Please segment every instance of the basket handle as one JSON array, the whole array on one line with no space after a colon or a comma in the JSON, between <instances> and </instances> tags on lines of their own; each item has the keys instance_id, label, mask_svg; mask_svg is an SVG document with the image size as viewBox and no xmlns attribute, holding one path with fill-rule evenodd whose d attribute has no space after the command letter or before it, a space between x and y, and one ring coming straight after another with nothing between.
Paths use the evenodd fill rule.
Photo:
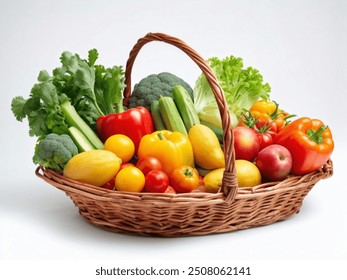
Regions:
<instances>
[{"instance_id":1,"label":"basket handle","mask_svg":"<svg viewBox=\"0 0 347 280\"><path fill-rule=\"evenodd\" d=\"M180 39L161 33L149 33L138 40L131 51L126 64L125 75L125 80L126 86L123 93L124 97L124 100L129 100L131 93L131 74L133 65L137 55L142 47L146 44L153 41L160 41L174 46L180 49L188 55L200 68L206 77L213 92L217 102L221 117L223 132L223 147L225 158L225 168L221 188L224 194L224 200L228 203L233 201L237 193L238 186L235 168L235 159L232 124L227 103L225 99L223 91L214 73L208 64L199 54Z\"/></svg>"}]
</instances>

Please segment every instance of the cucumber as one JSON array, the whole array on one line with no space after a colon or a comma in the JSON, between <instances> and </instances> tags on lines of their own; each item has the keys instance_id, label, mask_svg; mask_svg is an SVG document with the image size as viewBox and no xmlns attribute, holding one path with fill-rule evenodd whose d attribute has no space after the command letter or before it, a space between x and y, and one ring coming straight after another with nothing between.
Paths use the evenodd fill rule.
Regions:
<instances>
[{"instance_id":1,"label":"cucumber","mask_svg":"<svg viewBox=\"0 0 347 280\"><path fill-rule=\"evenodd\" d=\"M159 110L164 122L167 129L171 131L177 131L183 133L184 135L188 135L185 126L177 108L173 99L173 98L166 96L161 96L159 99Z\"/></svg>"},{"instance_id":2,"label":"cucumber","mask_svg":"<svg viewBox=\"0 0 347 280\"><path fill-rule=\"evenodd\" d=\"M156 130L166 130L166 127L162 117L160 113L159 106L159 101L157 100L153 100L151 103L151 113L155 129Z\"/></svg>"},{"instance_id":3,"label":"cucumber","mask_svg":"<svg viewBox=\"0 0 347 280\"><path fill-rule=\"evenodd\" d=\"M176 105L181 116L187 131L188 131L196 124L200 124L200 121L196 110L192 100L189 94L186 89L182 86L178 85L173 88L172 93L173 91L173 98Z\"/></svg>"},{"instance_id":4,"label":"cucumber","mask_svg":"<svg viewBox=\"0 0 347 280\"><path fill-rule=\"evenodd\" d=\"M72 126L70 127L69 128L69 132L71 137L78 148L79 152L82 152L96 149L82 132L77 128L73 126Z\"/></svg>"},{"instance_id":5,"label":"cucumber","mask_svg":"<svg viewBox=\"0 0 347 280\"><path fill-rule=\"evenodd\" d=\"M210 172L212 171L210 170L204 169L198 166L195 166L195 168L198 172L200 175L204 177L205 176Z\"/></svg>"}]
</instances>

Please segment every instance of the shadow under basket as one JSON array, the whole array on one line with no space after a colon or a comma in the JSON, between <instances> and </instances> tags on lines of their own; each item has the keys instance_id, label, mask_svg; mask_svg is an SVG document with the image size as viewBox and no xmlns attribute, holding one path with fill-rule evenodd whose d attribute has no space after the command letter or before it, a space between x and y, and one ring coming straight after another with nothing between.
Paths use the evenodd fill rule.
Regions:
<instances>
[{"instance_id":1,"label":"shadow under basket","mask_svg":"<svg viewBox=\"0 0 347 280\"><path fill-rule=\"evenodd\" d=\"M79 209L81 215L91 223L95 225L110 231L143 235L162 236L169 237L202 235L227 232L254 227L266 225L286 219L299 212L304 198L312 188L319 180L330 177L334 170L330 159L320 170L300 176L291 176L281 182L271 182L248 188L238 188L235 167L235 157L233 141L233 131L228 106L218 81L208 64L201 56L184 42L177 38L161 33L148 33L147 35L139 39L131 51L126 65L125 76L124 104L127 105L131 94L131 71L136 57L142 47L150 41L160 41L177 47L189 56L197 65L205 75L217 102L221 117L223 132L223 149L225 157L225 169L219 192L214 194L210 193L198 192L180 194L158 193L136 193L107 190L69 179L54 171L37 166L36 175L51 185L65 192L73 201Z\"/></svg>"}]
</instances>

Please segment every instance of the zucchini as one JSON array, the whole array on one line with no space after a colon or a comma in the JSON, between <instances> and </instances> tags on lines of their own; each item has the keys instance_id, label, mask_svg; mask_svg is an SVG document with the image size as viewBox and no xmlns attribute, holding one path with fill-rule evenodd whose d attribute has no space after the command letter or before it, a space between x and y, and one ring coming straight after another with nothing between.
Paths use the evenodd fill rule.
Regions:
<instances>
[{"instance_id":1,"label":"zucchini","mask_svg":"<svg viewBox=\"0 0 347 280\"><path fill-rule=\"evenodd\" d=\"M176 105L181 116L187 131L188 131L196 124L200 124L200 121L196 110L192 100L189 94L186 89L182 86L178 85L173 88L172 93L173 91L173 98Z\"/></svg>"},{"instance_id":2,"label":"zucchini","mask_svg":"<svg viewBox=\"0 0 347 280\"><path fill-rule=\"evenodd\" d=\"M96 149L91 143L85 135L77 128L73 126L69 127L69 133L74 142L78 148L79 152L82 152Z\"/></svg>"},{"instance_id":3,"label":"zucchini","mask_svg":"<svg viewBox=\"0 0 347 280\"><path fill-rule=\"evenodd\" d=\"M166 127L162 117L160 113L159 106L159 101L157 100L153 100L151 103L151 108L150 106L151 112L151 113L155 129L156 130L166 130Z\"/></svg>"},{"instance_id":4,"label":"zucchini","mask_svg":"<svg viewBox=\"0 0 347 280\"><path fill-rule=\"evenodd\" d=\"M177 131L182 133L187 136L188 134L182 119L177 108L173 99L173 98L166 96L161 96L159 99L159 110L165 124L166 128L167 129L171 131Z\"/></svg>"}]
</instances>

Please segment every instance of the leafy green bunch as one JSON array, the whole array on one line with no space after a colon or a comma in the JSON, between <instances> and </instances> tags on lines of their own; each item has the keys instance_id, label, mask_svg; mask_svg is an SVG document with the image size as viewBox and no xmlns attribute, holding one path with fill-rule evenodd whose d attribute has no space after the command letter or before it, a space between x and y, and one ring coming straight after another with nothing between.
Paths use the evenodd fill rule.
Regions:
<instances>
[{"instance_id":1,"label":"leafy green bunch","mask_svg":"<svg viewBox=\"0 0 347 280\"><path fill-rule=\"evenodd\" d=\"M114 66L110 68L95 64L99 54L95 48L88 52L88 59L81 59L78 54L73 54L67 51L63 52L60 58L61 66L54 69L51 76L46 70L41 70L38 76L38 81L31 90L30 96L26 99L21 96L15 97L12 101L11 108L17 120L20 121L27 117L29 124L29 135L41 137L51 133L62 134L68 134L68 129L72 124L68 121L75 119L77 115L69 115L68 109L64 111L64 104L72 105L84 122L94 131L97 118L102 115L106 115L118 111L122 106L122 91L125 87L124 80L124 72L122 66Z\"/></svg>"}]
</instances>

